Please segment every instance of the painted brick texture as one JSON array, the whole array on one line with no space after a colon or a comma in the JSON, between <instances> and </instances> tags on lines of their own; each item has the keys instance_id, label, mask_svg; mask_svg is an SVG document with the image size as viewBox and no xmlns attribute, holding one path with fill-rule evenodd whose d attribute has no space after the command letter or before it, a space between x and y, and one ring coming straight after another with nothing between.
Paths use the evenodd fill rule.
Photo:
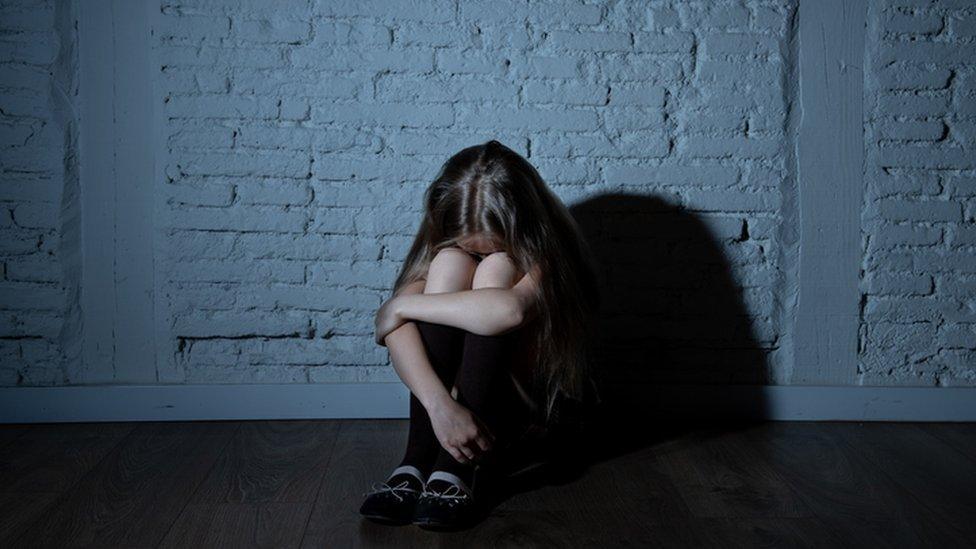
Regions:
<instances>
[{"instance_id":1,"label":"painted brick texture","mask_svg":"<svg viewBox=\"0 0 976 549\"><path fill-rule=\"evenodd\" d=\"M314 382L396 380L385 350L372 343L372 316L386 294L419 222L421 195L442 161L460 148L496 137L527 156L568 205L606 191L655 194L673 206L693 211L712 227L741 284L739 288L764 347L775 347L781 329L773 295L780 271L775 233L782 192L793 194L786 130L786 61L794 6L793 2L691 3L462 2L418 1L398 4L353 2L291 2L271 8L260 2L166 2L158 47L166 89L167 189L170 199L168 271L174 336L174 382ZM701 369L706 352L683 352L686 379L727 381L735 372ZM727 359L746 340L721 340ZM643 234L629 245L646 249L656 235ZM644 336L639 326L629 326L633 340Z\"/></svg>"},{"instance_id":2,"label":"painted brick texture","mask_svg":"<svg viewBox=\"0 0 976 549\"><path fill-rule=\"evenodd\" d=\"M948 1L917 2L894 0L869 4L865 86L865 198L862 216L863 258L860 382L867 385L976 386L976 204L976 9L972 2Z\"/></svg>"},{"instance_id":3,"label":"painted brick texture","mask_svg":"<svg viewBox=\"0 0 976 549\"><path fill-rule=\"evenodd\" d=\"M62 46L56 31L57 11L53 1L24 2L0 1L0 177L0 269L0 386L66 384L61 332L66 325L68 293L66 286L60 235L65 221L61 213L62 194L76 177L70 168L73 144L69 116L64 113L64 106L74 92L73 66L59 67L59 50ZM64 48L70 64L70 43Z\"/></svg>"},{"instance_id":4,"label":"painted brick texture","mask_svg":"<svg viewBox=\"0 0 976 549\"><path fill-rule=\"evenodd\" d=\"M600 2L468 1L162 0L152 39L161 109L155 269L161 291L155 297L168 337L156 341L160 383L307 383L396 381L386 349L373 344L373 314L386 297L420 220L422 193L450 153L494 137L527 156L566 204L584 204L610 192L652 197L663 210L695 221L677 225L591 209L582 213L591 220L613 214L632 234L609 242L602 277L614 284L627 269L626 250L645 250L661 256L664 287L643 289L642 299L671 347L649 381L790 383L793 355L787 342L792 328L798 240L792 231L798 212L796 149L799 109L797 0ZM862 304L858 382L869 385L976 385L974 191L976 187L976 75L973 64L975 17L971 2L893 0L869 5L864 68L864 173ZM49 97L58 89L70 96L77 67L71 64L70 33L57 19L55 3L1 2L0 119L2 310L0 385L70 385L77 366L72 311L73 211L61 212L62 196L75 186L71 114ZM680 233L702 226L730 271L729 299L741 303L744 324L724 328L681 313L713 279L675 280L673 265L694 254L701 236ZM624 287L610 299L608 360L629 359L649 341ZM757 349L768 362L760 372L754 367Z\"/></svg>"}]
</instances>

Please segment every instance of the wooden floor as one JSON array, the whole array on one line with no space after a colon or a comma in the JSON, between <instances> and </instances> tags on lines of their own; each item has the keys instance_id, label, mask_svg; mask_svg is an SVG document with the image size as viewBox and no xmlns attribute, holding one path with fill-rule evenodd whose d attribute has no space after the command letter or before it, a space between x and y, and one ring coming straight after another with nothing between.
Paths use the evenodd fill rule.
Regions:
<instances>
[{"instance_id":1,"label":"wooden floor","mask_svg":"<svg viewBox=\"0 0 976 549\"><path fill-rule=\"evenodd\" d=\"M614 547L618 546L775 547L953 547L976 546L976 424L840 423L782 422L706 428L690 426L661 429L641 447L599 454L569 478L534 487L525 480L475 528L441 535L410 526L390 527L361 520L357 513L364 492L397 464L406 438L406 420L346 420L338 421L256 421L0 425L0 547L158 547L272 546L277 547L425 546L434 543L451 546Z\"/></svg>"}]
</instances>

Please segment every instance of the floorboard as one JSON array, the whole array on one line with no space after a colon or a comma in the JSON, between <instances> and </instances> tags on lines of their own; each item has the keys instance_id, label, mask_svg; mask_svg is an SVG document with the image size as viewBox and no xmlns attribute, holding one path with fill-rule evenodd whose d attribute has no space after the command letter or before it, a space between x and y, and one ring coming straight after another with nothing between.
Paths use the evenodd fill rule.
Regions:
<instances>
[{"instance_id":1,"label":"floorboard","mask_svg":"<svg viewBox=\"0 0 976 549\"><path fill-rule=\"evenodd\" d=\"M3 426L0 430L0 495L0 546L7 546L14 541L66 491L72 487L135 427L135 423L74 423L70 424L46 424Z\"/></svg>"},{"instance_id":2,"label":"floorboard","mask_svg":"<svg viewBox=\"0 0 976 549\"><path fill-rule=\"evenodd\" d=\"M580 447L580 455L596 456L582 467L552 477L539 468L509 480L484 478L485 486L495 492L487 518L468 530L444 533L375 524L357 515L364 494L399 463L407 437L406 420L281 420L13 425L0 427L0 547L375 547L620 547L837 547L976 546L976 424L833 422L774 422L720 425L668 425L642 447L622 445L603 453Z\"/></svg>"},{"instance_id":3,"label":"floorboard","mask_svg":"<svg viewBox=\"0 0 976 549\"><path fill-rule=\"evenodd\" d=\"M927 432L926 428L908 423L838 423L830 427L831 433L845 442L850 450L862 454L893 483L905 489L924 507L932 511L954 529L956 535L967 538L976 546L976 533L973 517L976 517L976 469L971 460L953 447Z\"/></svg>"},{"instance_id":4,"label":"floorboard","mask_svg":"<svg viewBox=\"0 0 976 549\"><path fill-rule=\"evenodd\" d=\"M188 502L189 497L211 468L239 425L235 423L213 422L191 422L187 423L147 423L139 425L115 447L71 489L55 501L16 541L15 545L54 547L82 546L100 546L104 547L133 546L150 547L158 545Z\"/></svg>"},{"instance_id":5,"label":"floorboard","mask_svg":"<svg viewBox=\"0 0 976 549\"><path fill-rule=\"evenodd\" d=\"M966 541L954 533L939 516L917 502L908 491L890 480L885 473L864 457L860 451L847 445L835 435L836 431L848 427L829 424L796 422L792 423L768 423L759 428L743 432L753 450L766 456L765 460L774 467L826 527L846 544L861 546L919 546L936 542L940 545L958 546Z\"/></svg>"},{"instance_id":6,"label":"floorboard","mask_svg":"<svg viewBox=\"0 0 976 549\"><path fill-rule=\"evenodd\" d=\"M951 446L976 463L976 423L926 423L916 425L920 428Z\"/></svg>"},{"instance_id":7,"label":"floorboard","mask_svg":"<svg viewBox=\"0 0 976 549\"><path fill-rule=\"evenodd\" d=\"M813 517L812 513L799 496L763 455L747 444L744 436L752 427L744 426L738 429L721 428L703 429L670 450L654 453L655 466L672 480L693 515L700 518L796 518Z\"/></svg>"},{"instance_id":8,"label":"floorboard","mask_svg":"<svg viewBox=\"0 0 976 549\"><path fill-rule=\"evenodd\" d=\"M338 422L281 421L243 422L224 452L191 499L192 503L258 502L299 503L311 503L314 499L332 453L339 427Z\"/></svg>"},{"instance_id":9,"label":"floorboard","mask_svg":"<svg viewBox=\"0 0 976 549\"><path fill-rule=\"evenodd\" d=\"M22 424L5 424L0 426L0 449L15 440L20 436L28 431L31 427L30 425Z\"/></svg>"}]
</instances>

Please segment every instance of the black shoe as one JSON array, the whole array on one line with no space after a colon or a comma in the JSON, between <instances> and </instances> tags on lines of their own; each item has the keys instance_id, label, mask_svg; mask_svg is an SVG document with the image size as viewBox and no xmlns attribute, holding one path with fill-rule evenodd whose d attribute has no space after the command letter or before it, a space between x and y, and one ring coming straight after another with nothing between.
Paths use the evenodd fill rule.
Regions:
<instances>
[{"instance_id":1,"label":"black shoe","mask_svg":"<svg viewBox=\"0 0 976 549\"><path fill-rule=\"evenodd\" d=\"M479 510L473 495L473 491L455 480L446 480L453 475L438 471L434 471L428 480L428 484L420 495L412 522L422 528L434 530L450 530L468 527L476 520ZM434 483L431 487L432 481L443 481Z\"/></svg>"},{"instance_id":2,"label":"black shoe","mask_svg":"<svg viewBox=\"0 0 976 549\"><path fill-rule=\"evenodd\" d=\"M401 466L392 473L386 482L374 484L371 491L364 494L366 498L358 512L367 519L386 524L400 525L412 523L418 501L425 486L419 471L409 466Z\"/></svg>"}]
</instances>

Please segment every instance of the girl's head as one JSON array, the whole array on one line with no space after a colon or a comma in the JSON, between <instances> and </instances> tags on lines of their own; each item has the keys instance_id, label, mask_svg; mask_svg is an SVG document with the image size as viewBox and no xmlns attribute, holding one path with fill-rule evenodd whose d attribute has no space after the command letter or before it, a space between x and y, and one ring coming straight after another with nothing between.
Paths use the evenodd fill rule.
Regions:
<instances>
[{"instance_id":1,"label":"girl's head","mask_svg":"<svg viewBox=\"0 0 976 549\"><path fill-rule=\"evenodd\" d=\"M425 193L423 221L394 286L394 291L422 276L437 252L446 247L455 246L479 257L504 250L523 274L537 265L542 273L538 295L540 316L533 322L540 353L536 377L546 404L546 419L550 419L558 393L573 399L581 398L588 376L587 324L599 303L595 274L587 247L574 220L559 198L550 190L535 168L521 155L495 140L465 148L449 158Z\"/></svg>"}]
</instances>

